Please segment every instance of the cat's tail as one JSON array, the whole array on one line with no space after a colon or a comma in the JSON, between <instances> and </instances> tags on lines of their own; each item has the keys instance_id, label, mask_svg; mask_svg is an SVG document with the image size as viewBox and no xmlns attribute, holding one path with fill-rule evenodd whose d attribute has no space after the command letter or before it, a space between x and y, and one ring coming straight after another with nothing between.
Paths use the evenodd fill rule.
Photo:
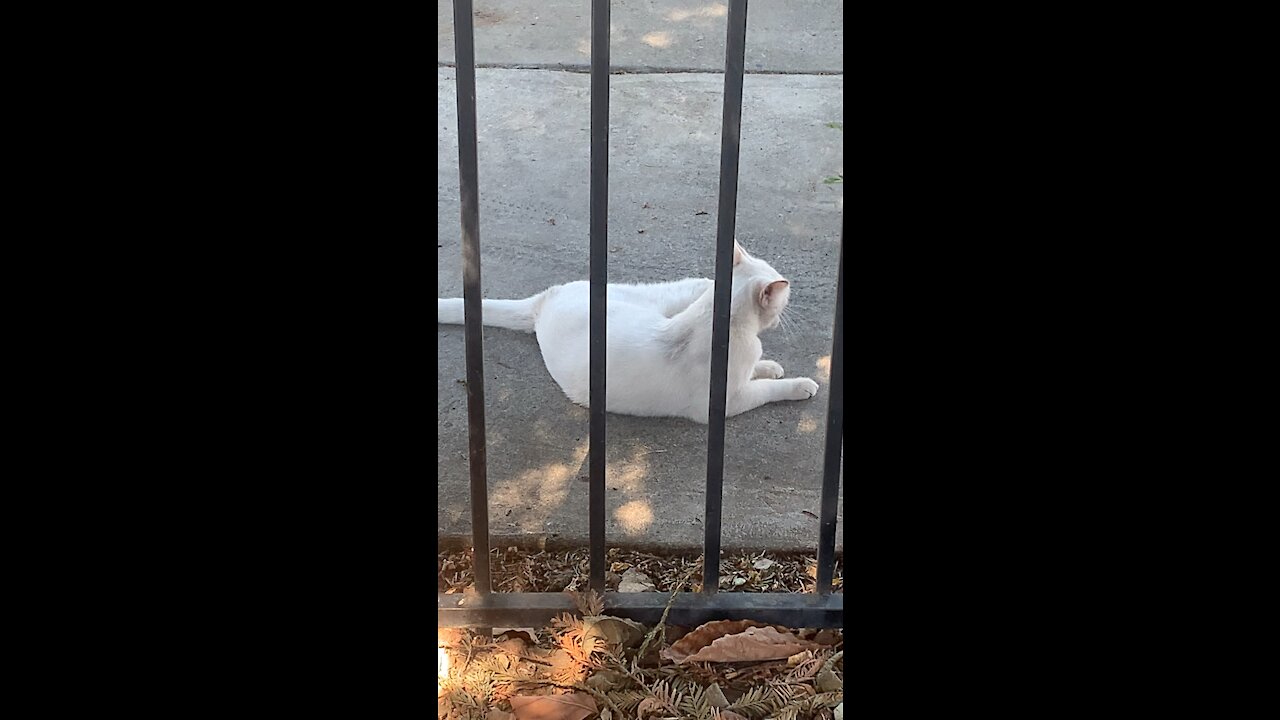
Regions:
<instances>
[{"instance_id":1,"label":"cat's tail","mask_svg":"<svg viewBox=\"0 0 1280 720\"><path fill-rule=\"evenodd\" d=\"M520 300L482 299L482 319L484 325L528 332L533 332L535 320L545 292L534 296ZM459 298L438 299L438 324L464 324L463 299Z\"/></svg>"}]
</instances>

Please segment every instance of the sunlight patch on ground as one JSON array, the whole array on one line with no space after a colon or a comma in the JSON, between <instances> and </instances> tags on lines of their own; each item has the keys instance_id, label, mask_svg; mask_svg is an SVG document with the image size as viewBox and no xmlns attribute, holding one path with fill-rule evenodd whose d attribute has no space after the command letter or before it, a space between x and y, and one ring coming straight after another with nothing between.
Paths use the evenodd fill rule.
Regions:
<instances>
[{"instance_id":1,"label":"sunlight patch on ground","mask_svg":"<svg viewBox=\"0 0 1280 720\"><path fill-rule=\"evenodd\" d=\"M711 3L701 8L693 9L679 9L671 11L667 16L667 19L676 22L684 21L690 18L718 18L727 16L727 5L723 3Z\"/></svg>"},{"instance_id":2,"label":"sunlight patch on ground","mask_svg":"<svg viewBox=\"0 0 1280 720\"><path fill-rule=\"evenodd\" d=\"M491 506L528 507L518 524L524 532L540 531L547 519L563 505L569 496L571 488L586 460L589 446L587 442L582 442L572 453L567 462L559 463L550 463L540 468L523 472L513 480L502 484L492 493Z\"/></svg>"},{"instance_id":3,"label":"sunlight patch on ground","mask_svg":"<svg viewBox=\"0 0 1280 720\"><path fill-rule=\"evenodd\" d=\"M643 448L636 448L624 465L620 467L616 463L605 470L609 488L623 491L629 494L634 495L644 492L645 486L644 480L649 475L650 465L648 457L651 453Z\"/></svg>"},{"instance_id":4,"label":"sunlight patch on ground","mask_svg":"<svg viewBox=\"0 0 1280 720\"><path fill-rule=\"evenodd\" d=\"M667 48L673 43L669 32L662 31L660 32L651 32L646 34L642 37L642 41L649 46L657 48Z\"/></svg>"},{"instance_id":5,"label":"sunlight patch on ground","mask_svg":"<svg viewBox=\"0 0 1280 720\"><path fill-rule=\"evenodd\" d=\"M633 535L643 533L653 522L653 514L647 502L637 500L626 503L615 511L615 517L625 533Z\"/></svg>"}]
</instances>

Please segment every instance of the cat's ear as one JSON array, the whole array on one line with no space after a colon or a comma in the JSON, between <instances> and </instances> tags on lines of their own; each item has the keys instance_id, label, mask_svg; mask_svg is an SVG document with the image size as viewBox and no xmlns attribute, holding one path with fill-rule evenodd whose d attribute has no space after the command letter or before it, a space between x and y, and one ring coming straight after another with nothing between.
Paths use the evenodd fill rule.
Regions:
<instances>
[{"instance_id":1,"label":"cat's ear","mask_svg":"<svg viewBox=\"0 0 1280 720\"><path fill-rule=\"evenodd\" d=\"M735 239L734 244L734 248L733 265L736 266L741 263L744 255L744 252L742 248Z\"/></svg>"},{"instance_id":2,"label":"cat's ear","mask_svg":"<svg viewBox=\"0 0 1280 720\"><path fill-rule=\"evenodd\" d=\"M785 280L777 280L764 285L759 294L759 301L761 306L766 308L775 305L778 301L780 296L789 285L789 281Z\"/></svg>"}]
</instances>

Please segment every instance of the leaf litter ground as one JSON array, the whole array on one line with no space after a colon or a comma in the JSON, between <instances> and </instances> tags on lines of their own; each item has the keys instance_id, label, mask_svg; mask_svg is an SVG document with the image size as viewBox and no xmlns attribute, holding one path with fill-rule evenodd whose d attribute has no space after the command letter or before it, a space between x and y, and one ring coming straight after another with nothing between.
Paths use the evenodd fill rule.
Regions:
<instances>
[{"instance_id":1,"label":"leaf litter ground","mask_svg":"<svg viewBox=\"0 0 1280 720\"><path fill-rule=\"evenodd\" d=\"M494 591L507 592L552 592L585 590L588 586L589 553L587 549L529 552L512 547L504 551L492 550L489 557ZM727 554L721 560L720 590L752 592L812 592L816 583L817 560L810 554L759 552ZM671 592L682 578L691 577L693 591L702 589L701 554L660 555L611 547L606 553L610 566L606 576L607 590L617 590L625 575L644 575L657 592ZM438 593L461 593L475 584L470 551L440 553L438 557ZM837 556L834 577L835 592L843 592L843 560Z\"/></svg>"},{"instance_id":2,"label":"leaf litter ground","mask_svg":"<svg viewBox=\"0 0 1280 720\"><path fill-rule=\"evenodd\" d=\"M438 668L438 717L442 720L587 720L591 718L651 720L682 718L736 720L843 718L843 630L790 628L749 621L716 621L691 629L661 623L649 629L629 620L604 615L600 596L583 592L587 584L588 551L524 552L511 548L490 556L494 587L498 591L571 592L580 612L561 615L547 628L525 628L502 631L495 637L482 637L468 630L440 629L439 640L447 667ZM754 553L723 557L721 587L728 592L803 592L812 590L817 566L813 558L795 554ZM634 590L651 587L660 592L695 591L701 587L701 557L696 555L663 556L614 548L609 551L608 589ZM457 552L438 556L439 592L465 592L473 583L469 553ZM842 592L842 562L836 561L836 592Z\"/></svg>"}]
</instances>

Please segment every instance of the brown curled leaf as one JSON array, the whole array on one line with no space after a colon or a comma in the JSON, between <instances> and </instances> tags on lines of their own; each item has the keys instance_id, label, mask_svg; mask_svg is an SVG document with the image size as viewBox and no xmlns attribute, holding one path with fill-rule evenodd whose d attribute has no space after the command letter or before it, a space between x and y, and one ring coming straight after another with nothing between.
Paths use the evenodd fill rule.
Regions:
<instances>
[{"instance_id":1,"label":"brown curled leaf","mask_svg":"<svg viewBox=\"0 0 1280 720\"><path fill-rule=\"evenodd\" d=\"M676 662L680 662L700 649L709 645L715 640L724 636L738 633L753 627L767 627L765 623L748 620L741 621L715 621L704 624L685 635L679 640L662 652L663 656Z\"/></svg>"},{"instance_id":2,"label":"brown curled leaf","mask_svg":"<svg viewBox=\"0 0 1280 720\"><path fill-rule=\"evenodd\" d=\"M520 696L509 698L516 720L584 720L598 712L595 701L590 695L579 693L566 695Z\"/></svg>"},{"instance_id":3,"label":"brown curled leaf","mask_svg":"<svg viewBox=\"0 0 1280 720\"><path fill-rule=\"evenodd\" d=\"M755 662L768 660L785 659L799 652L821 646L816 643L799 639L790 632L780 632L772 627L751 627L740 633L724 636L714 641L709 645L678 661L679 665L694 662Z\"/></svg>"}]
</instances>

